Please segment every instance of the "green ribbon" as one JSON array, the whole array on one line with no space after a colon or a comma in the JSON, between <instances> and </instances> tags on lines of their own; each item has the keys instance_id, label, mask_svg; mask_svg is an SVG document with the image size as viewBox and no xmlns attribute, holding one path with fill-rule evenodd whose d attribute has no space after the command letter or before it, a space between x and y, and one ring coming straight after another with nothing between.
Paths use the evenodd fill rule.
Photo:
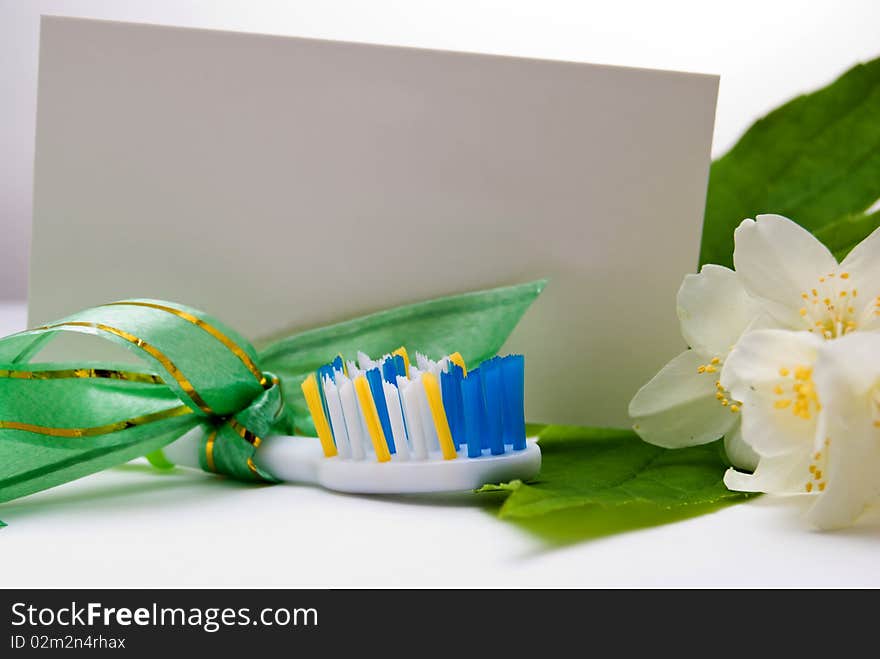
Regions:
<instances>
[{"instance_id":1,"label":"green ribbon","mask_svg":"<svg viewBox=\"0 0 880 659\"><path fill-rule=\"evenodd\" d=\"M257 354L249 342L221 322L197 310L177 304L153 300L134 300L85 310L48 325L0 339L0 502L58 485L147 454L158 467L171 465L157 450L197 427L201 436L200 460L204 469L248 481L273 481L272 477L254 464L253 457L261 438L272 432L292 433L292 417L282 400L280 379L256 366ZM146 368L115 364L68 364L42 363L29 365L30 359L61 331L93 335L121 345L142 359Z\"/></svg>"},{"instance_id":2,"label":"green ribbon","mask_svg":"<svg viewBox=\"0 0 880 659\"><path fill-rule=\"evenodd\" d=\"M173 467L160 450L190 431L200 434L200 465L206 470L253 482L270 482L274 479L254 463L254 454L264 436L312 431L299 384L305 376L340 353L352 355L356 350L382 355L402 345L438 358L454 345L468 362L479 362L496 353L547 282L541 281L415 303L287 337L258 352L246 339L218 320L198 310L170 302L141 299L113 303L81 311L64 319L0 339L0 503L33 493L145 456L158 468ZM142 361L141 366L106 363L30 363L47 342L64 332L96 336L128 349Z\"/></svg>"}]
</instances>

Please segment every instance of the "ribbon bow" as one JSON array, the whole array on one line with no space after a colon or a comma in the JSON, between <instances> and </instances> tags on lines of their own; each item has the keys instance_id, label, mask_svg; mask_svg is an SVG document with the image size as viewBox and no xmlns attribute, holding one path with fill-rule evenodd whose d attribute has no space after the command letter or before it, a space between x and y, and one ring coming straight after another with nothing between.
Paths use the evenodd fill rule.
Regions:
<instances>
[{"instance_id":1,"label":"ribbon bow","mask_svg":"<svg viewBox=\"0 0 880 659\"><path fill-rule=\"evenodd\" d=\"M201 465L204 469L251 481L272 481L272 477L258 468L252 458L263 437L271 432L292 433L292 415L284 404L279 378L259 368L255 348L235 331L198 310L168 302L137 299L88 309L51 324L0 339L0 494L0 502L39 491L147 454L154 466L171 467L159 449L194 428L202 429ZM62 331L96 335L129 349L146 363L147 368L104 364L27 364L33 356Z\"/></svg>"},{"instance_id":2,"label":"ribbon bow","mask_svg":"<svg viewBox=\"0 0 880 659\"><path fill-rule=\"evenodd\" d=\"M204 469L248 481L274 481L253 460L262 438L272 434L293 434L294 425L305 434L314 430L299 385L307 375L339 354L354 354L359 350L381 354L403 345L427 354L442 355L453 343L467 361L481 362L496 353L546 283L538 282L446 297L388 310L284 338L259 352L235 331L201 311L175 303L144 299L121 301L81 311L59 321L0 339L0 503L52 487L146 455L157 467L170 467L160 449L191 431L201 433L200 463ZM98 336L131 351L145 363L141 367L114 363L30 363L47 342L63 332Z\"/></svg>"}]
</instances>

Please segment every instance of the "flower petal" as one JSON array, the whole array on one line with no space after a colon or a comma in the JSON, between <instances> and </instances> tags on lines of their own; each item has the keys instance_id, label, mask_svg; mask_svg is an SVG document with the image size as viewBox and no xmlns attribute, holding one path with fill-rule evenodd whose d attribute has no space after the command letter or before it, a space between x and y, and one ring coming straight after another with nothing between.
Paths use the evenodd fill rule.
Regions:
<instances>
[{"instance_id":1,"label":"flower petal","mask_svg":"<svg viewBox=\"0 0 880 659\"><path fill-rule=\"evenodd\" d=\"M765 309L785 327L792 329L804 329L804 323L799 311L802 305L802 293L808 291L817 284L819 277L837 269L837 262L828 249L806 230L790 220L779 215L759 215L756 220L745 219L735 231L734 263L736 271L747 292L760 299Z\"/></svg>"},{"instance_id":2,"label":"flower petal","mask_svg":"<svg viewBox=\"0 0 880 659\"><path fill-rule=\"evenodd\" d=\"M741 424L737 423L724 437L724 448L730 463L736 468L750 471L754 471L758 464L760 456L743 440Z\"/></svg>"},{"instance_id":3,"label":"flower petal","mask_svg":"<svg viewBox=\"0 0 880 659\"><path fill-rule=\"evenodd\" d=\"M805 492L804 486L809 474L808 469L810 462L810 456L809 452L794 451L789 453L775 456L761 458L753 474L742 473L732 468L727 471L724 476L724 483L730 490L749 492L761 492L779 494L797 494Z\"/></svg>"},{"instance_id":4,"label":"flower petal","mask_svg":"<svg viewBox=\"0 0 880 659\"><path fill-rule=\"evenodd\" d=\"M850 335L829 343L820 350L816 368L816 386L825 404L823 413L822 436L827 454L824 469L827 486L808 513L808 518L820 528L830 529L852 524L868 505L880 499L880 429L874 426L874 390L880 383L880 333L863 333Z\"/></svg>"},{"instance_id":5,"label":"flower petal","mask_svg":"<svg viewBox=\"0 0 880 659\"><path fill-rule=\"evenodd\" d=\"M724 267L712 264L703 266L699 274L690 274L685 277L677 296L677 308L682 334L689 346L704 356L724 358L746 328L759 313L760 307L747 293L734 271Z\"/></svg>"},{"instance_id":6,"label":"flower petal","mask_svg":"<svg viewBox=\"0 0 880 659\"><path fill-rule=\"evenodd\" d=\"M698 373L697 368L703 360L694 350L688 350L678 356L670 362L651 380L638 391L629 406L629 413L634 421L634 429L647 442L668 448L677 448L707 443L719 438L727 432L736 420L736 416L716 400L716 376L711 373Z\"/></svg>"},{"instance_id":7,"label":"flower petal","mask_svg":"<svg viewBox=\"0 0 880 659\"><path fill-rule=\"evenodd\" d=\"M864 306L859 324L859 330L873 330L880 329L880 314L875 304L880 294L880 228L877 228L850 252L840 265L840 271L848 273L853 285L858 291L861 302Z\"/></svg>"},{"instance_id":8,"label":"flower petal","mask_svg":"<svg viewBox=\"0 0 880 659\"><path fill-rule=\"evenodd\" d=\"M721 385L730 392L731 398L741 402L742 430L744 440L762 457L781 454L799 450L810 453L816 430L817 405L813 402L807 409L808 415L795 415L795 387L810 383L794 379L798 368L812 369L822 340L810 333L784 330L765 329L746 333L728 357L722 370Z\"/></svg>"}]
</instances>

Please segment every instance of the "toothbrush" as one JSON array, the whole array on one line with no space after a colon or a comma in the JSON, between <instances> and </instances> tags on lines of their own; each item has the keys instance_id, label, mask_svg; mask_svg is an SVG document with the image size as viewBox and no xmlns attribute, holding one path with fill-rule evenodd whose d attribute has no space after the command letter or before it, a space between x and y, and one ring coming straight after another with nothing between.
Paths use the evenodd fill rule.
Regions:
<instances>
[{"instance_id":1,"label":"toothbrush","mask_svg":"<svg viewBox=\"0 0 880 659\"><path fill-rule=\"evenodd\" d=\"M536 442L526 437L523 402L524 356L494 357L469 372L460 354L454 353L435 362L418 353L413 366L404 347L375 361L363 353L347 362L340 356L305 379L302 388L318 437L272 436L263 439L256 452L254 463L281 481L314 484L333 490L351 493L422 493L470 490L486 484L535 478L541 467L541 452ZM198 468L201 430L195 428L164 450L171 462Z\"/></svg>"}]
</instances>

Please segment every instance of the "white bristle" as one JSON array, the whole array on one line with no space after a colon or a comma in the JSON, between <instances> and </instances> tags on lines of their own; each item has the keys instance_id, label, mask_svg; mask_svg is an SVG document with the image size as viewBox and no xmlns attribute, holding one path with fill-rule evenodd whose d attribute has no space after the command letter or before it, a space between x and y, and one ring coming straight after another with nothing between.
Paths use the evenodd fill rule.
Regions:
<instances>
[{"instance_id":1,"label":"white bristle","mask_svg":"<svg viewBox=\"0 0 880 659\"><path fill-rule=\"evenodd\" d=\"M324 391L336 446L339 456L343 458L351 458L351 448L340 396L337 385L328 377L325 377L323 383ZM337 374L341 373L337 370Z\"/></svg>"},{"instance_id":2,"label":"white bristle","mask_svg":"<svg viewBox=\"0 0 880 659\"><path fill-rule=\"evenodd\" d=\"M439 440L424 387L421 375L418 379L413 381L410 387L414 392L418 405L422 429L425 442L425 447L428 453L439 451Z\"/></svg>"},{"instance_id":3,"label":"white bristle","mask_svg":"<svg viewBox=\"0 0 880 659\"><path fill-rule=\"evenodd\" d=\"M359 351L357 354L357 360L359 368L364 371L368 371L377 366L377 362L373 361L369 356L364 353Z\"/></svg>"},{"instance_id":4,"label":"white bristle","mask_svg":"<svg viewBox=\"0 0 880 659\"><path fill-rule=\"evenodd\" d=\"M353 379L363 374L363 371L357 366L356 362L352 361L346 361L347 366L348 376Z\"/></svg>"},{"instance_id":5,"label":"white bristle","mask_svg":"<svg viewBox=\"0 0 880 659\"><path fill-rule=\"evenodd\" d=\"M383 381L383 386L392 432L393 441L395 446L396 452L395 456L401 460L409 460L409 450L399 394L396 386Z\"/></svg>"},{"instance_id":6,"label":"white bristle","mask_svg":"<svg viewBox=\"0 0 880 659\"><path fill-rule=\"evenodd\" d=\"M421 371L430 372L433 362L424 355L417 352L416 355L416 363L418 367Z\"/></svg>"},{"instance_id":7,"label":"white bristle","mask_svg":"<svg viewBox=\"0 0 880 659\"><path fill-rule=\"evenodd\" d=\"M355 460L363 460L365 456L364 444L365 438L362 428L362 422L354 388L352 381L346 377L339 389L339 392L349 440L351 449L351 457Z\"/></svg>"},{"instance_id":8,"label":"white bristle","mask_svg":"<svg viewBox=\"0 0 880 659\"><path fill-rule=\"evenodd\" d=\"M408 381L401 376L397 376L399 386L402 380L405 385L401 390L401 395L408 434L412 449L414 460L424 460L428 457L426 441L421 422L421 411L419 401L419 387L415 386L414 381Z\"/></svg>"},{"instance_id":9,"label":"white bristle","mask_svg":"<svg viewBox=\"0 0 880 659\"><path fill-rule=\"evenodd\" d=\"M375 450L371 436L367 427L365 418L358 399L355 400L358 406L357 420L360 428L365 459L368 460L376 460L376 455Z\"/></svg>"}]
</instances>

